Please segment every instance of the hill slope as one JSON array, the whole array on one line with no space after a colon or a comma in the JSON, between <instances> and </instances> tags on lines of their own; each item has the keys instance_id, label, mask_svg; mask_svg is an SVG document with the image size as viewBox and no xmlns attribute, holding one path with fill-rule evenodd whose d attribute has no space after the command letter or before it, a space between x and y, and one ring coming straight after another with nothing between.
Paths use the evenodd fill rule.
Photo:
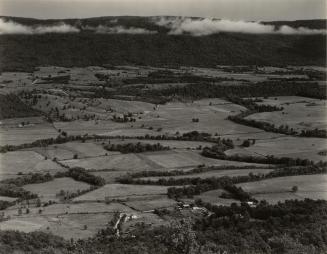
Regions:
<instances>
[{"instance_id":1,"label":"hill slope","mask_svg":"<svg viewBox=\"0 0 327 254\"><path fill-rule=\"evenodd\" d=\"M167 35L167 29L150 22L150 18L140 17L105 17L91 19L75 20L65 20L65 23L81 26L96 26L100 24L128 27L132 26L158 32L154 34L97 34L86 30L75 34L5 35L0 35L0 70L27 70L36 66L46 65L79 66L110 64L174 65L213 66L218 64L227 65L325 65L326 57L326 35L294 35L222 33L206 36L199 36L181 35L175 36ZM11 20L28 25L54 24L60 20L42 20L15 18ZM318 20L316 21L304 21L286 22L287 25L297 27L305 23L312 28L319 29L323 27L324 21ZM284 22L273 22L277 27Z\"/></svg>"}]
</instances>

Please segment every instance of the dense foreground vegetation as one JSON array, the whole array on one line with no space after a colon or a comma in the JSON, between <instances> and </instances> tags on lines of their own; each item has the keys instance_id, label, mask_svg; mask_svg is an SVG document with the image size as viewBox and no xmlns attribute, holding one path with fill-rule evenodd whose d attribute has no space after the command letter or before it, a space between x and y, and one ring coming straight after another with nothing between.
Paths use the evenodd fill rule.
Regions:
<instances>
[{"instance_id":1,"label":"dense foreground vegetation","mask_svg":"<svg viewBox=\"0 0 327 254\"><path fill-rule=\"evenodd\" d=\"M174 222L169 226L151 228L140 224L131 234L120 237L115 236L110 228L101 231L94 237L87 240L71 241L66 241L57 236L41 232L23 233L12 231L0 231L0 254L11 253L18 251L25 253L132 253L140 254L147 253L167 254L194 253L208 254L213 253L315 253L327 253L327 201L306 200L302 201L288 201L274 205L270 205L265 202L261 202L255 207L251 207L245 204L239 206L234 204L229 207L219 206L204 203L200 200L196 201L196 205L204 207L210 212L210 216L200 216L194 219L185 219L178 211L172 212L166 216L171 216Z\"/></svg>"}]
</instances>

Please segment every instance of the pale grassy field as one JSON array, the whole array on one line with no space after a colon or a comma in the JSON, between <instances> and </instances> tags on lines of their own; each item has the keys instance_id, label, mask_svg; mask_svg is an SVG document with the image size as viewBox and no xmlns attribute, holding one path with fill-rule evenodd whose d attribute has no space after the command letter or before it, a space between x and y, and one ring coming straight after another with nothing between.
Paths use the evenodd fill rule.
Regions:
<instances>
[{"instance_id":1,"label":"pale grassy field","mask_svg":"<svg viewBox=\"0 0 327 254\"><path fill-rule=\"evenodd\" d=\"M37 153L32 151L13 151L15 152L10 152L2 154L0 152L0 179L4 178L8 178L8 174L12 177L17 177L18 172L22 172L24 174L34 172L41 172L39 171L48 172L56 172L62 170L62 167L50 160L45 160L44 157Z\"/></svg>"},{"instance_id":2,"label":"pale grassy field","mask_svg":"<svg viewBox=\"0 0 327 254\"><path fill-rule=\"evenodd\" d=\"M228 155L238 154L241 155L251 155L260 156L273 155L277 157L287 157L296 158L307 159L315 161L326 160L325 156L318 155L318 152L326 148L327 144L326 139L318 138L285 137L281 137L281 138L261 140L256 141L255 145L251 146L247 148L237 148L224 152Z\"/></svg>"},{"instance_id":3,"label":"pale grassy field","mask_svg":"<svg viewBox=\"0 0 327 254\"><path fill-rule=\"evenodd\" d=\"M77 202L84 201L104 201L106 197L113 199L124 199L140 197L140 198L149 196L160 195L165 195L167 192L168 186L161 186L139 185L111 184L107 184L107 185L78 197L73 200Z\"/></svg>"},{"instance_id":4,"label":"pale grassy field","mask_svg":"<svg viewBox=\"0 0 327 254\"><path fill-rule=\"evenodd\" d=\"M104 149L102 143L86 142L85 143L79 142L68 142L68 143L52 145L45 147L37 147L24 150L29 150L34 151L48 158L52 159L57 158L59 161L64 160L69 160L74 158L74 155L77 155L77 158L99 157L102 156L115 154L119 154L119 152L111 152Z\"/></svg>"},{"instance_id":5,"label":"pale grassy field","mask_svg":"<svg viewBox=\"0 0 327 254\"><path fill-rule=\"evenodd\" d=\"M37 217L38 215L51 216L59 216L69 214L85 214L89 213L90 214L109 213L122 212L129 213L134 210L120 203L116 203L112 202L109 204L102 202L86 202L82 203L79 202L75 203L59 203L40 208L33 206L30 207L30 214L23 213L22 215L18 215L18 206L10 207L4 210L5 216L9 215L10 217L15 218L28 218ZM40 215L38 210L41 209L42 213Z\"/></svg>"},{"instance_id":6,"label":"pale grassy field","mask_svg":"<svg viewBox=\"0 0 327 254\"><path fill-rule=\"evenodd\" d=\"M202 132L207 132L213 134L217 133L220 135L257 132L262 131L255 128L239 125L227 120L226 119L228 115L239 113L243 108L234 104L229 104L222 100L217 101L215 98L211 100L197 101L193 103L168 103L164 105L160 105L158 109L154 112L150 112L136 122L144 124L147 127L153 127L154 129L161 128L163 133L176 133L178 130L180 133L189 132L195 130ZM200 122L192 122L192 118L198 118ZM211 107L208 103L212 102ZM217 105L214 104L216 100Z\"/></svg>"},{"instance_id":7,"label":"pale grassy field","mask_svg":"<svg viewBox=\"0 0 327 254\"><path fill-rule=\"evenodd\" d=\"M0 145L2 146L7 144L10 145L19 145L25 143L29 143L39 139L54 138L58 136L58 132L53 127L51 124L43 121L38 121L34 118L15 118L15 120L11 119L10 121L4 120L0 120L4 124L0 124ZM23 121L29 121L32 123L23 127L17 126Z\"/></svg>"},{"instance_id":8,"label":"pale grassy field","mask_svg":"<svg viewBox=\"0 0 327 254\"><path fill-rule=\"evenodd\" d=\"M12 202L18 199L16 198L8 197L4 196L0 196L0 201L5 201Z\"/></svg>"},{"instance_id":9,"label":"pale grassy field","mask_svg":"<svg viewBox=\"0 0 327 254\"><path fill-rule=\"evenodd\" d=\"M148 153L144 154L148 159L161 166L167 169L171 169L186 168L195 167L201 164L216 166L229 165L241 166L248 165L256 165L247 163L232 161L213 159L201 156L198 151L182 150L177 150L173 151L158 152Z\"/></svg>"},{"instance_id":10,"label":"pale grassy field","mask_svg":"<svg viewBox=\"0 0 327 254\"><path fill-rule=\"evenodd\" d=\"M327 200L327 174L321 175L305 175L282 177L268 179L256 182L242 183L236 185L242 187L246 191L252 194L254 198L261 199L265 199L269 202L283 201L287 199L302 199L306 198L317 199L322 199ZM298 191L293 193L291 190L293 186L298 186Z\"/></svg>"},{"instance_id":11,"label":"pale grassy field","mask_svg":"<svg viewBox=\"0 0 327 254\"><path fill-rule=\"evenodd\" d=\"M156 209L171 208L175 206L176 206L177 202L175 200L164 197L159 197L161 198L152 199L138 200L130 201L126 202L126 205L135 209L139 211L148 211Z\"/></svg>"},{"instance_id":12,"label":"pale grassy field","mask_svg":"<svg viewBox=\"0 0 327 254\"><path fill-rule=\"evenodd\" d=\"M37 213L39 208L30 208L30 213L18 216L17 210L5 210L5 216L10 215L11 219L0 223L0 230L16 230L26 232L30 232L39 230L61 236L68 240L72 238L76 239L81 238L87 238L92 236L107 225L112 220L114 212L135 213L135 211L121 204L113 203L107 205L103 203L85 203L81 204L56 204L42 208L42 214ZM88 228L85 229L85 224Z\"/></svg>"},{"instance_id":13,"label":"pale grassy field","mask_svg":"<svg viewBox=\"0 0 327 254\"><path fill-rule=\"evenodd\" d=\"M232 203L236 203L239 204L240 202L240 201L233 199L228 199L220 198L220 195L224 192L226 191L219 189L218 190L214 190L205 192L200 195L196 196L194 196L194 200L195 199L199 198L205 202L214 204L215 205L223 205L228 206L232 204Z\"/></svg>"},{"instance_id":14,"label":"pale grassy field","mask_svg":"<svg viewBox=\"0 0 327 254\"><path fill-rule=\"evenodd\" d=\"M275 106L284 107L284 111L279 111L258 113L251 115L245 118L260 121L268 122L277 126L283 125L287 124L290 128L293 128L299 131L307 129L327 129L327 106L324 100L313 99L301 97L293 96L286 96L284 97L272 97L268 99L263 99L262 104L275 105ZM277 98L277 100L273 99Z\"/></svg>"},{"instance_id":15,"label":"pale grassy field","mask_svg":"<svg viewBox=\"0 0 327 254\"><path fill-rule=\"evenodd\" d=\"M77 159L62 161L65 165L71 167L82 167L86 169L99 169L97 170L106 169L113 169L126 171L127 170L133 171L138 170L148 170L152 168L148 163L134 154L119 154L117 155L111 155L100 157L89 158L81 159Z\"/></svg>"},{"instance_id":16,"label":"pale grassy field","mask_svg":"<svg viewBox=\"0 0 327 254\"><path fill-rule=\"evenodd\" d=\"M99 103L98 107L107 109L109 108L115 111L115 112L124 113L130 112L131 113L138 113L142 112L153 111L155 106L154 104L138 101L128 101L113 99L99 99L100 105Z\"/></svg>"},{"instance_id":17,"label":"pale grassy field","mask_svg":"<svg viewBox=\"0 0 327 254\"><path fill-rule=\"evenodd\" d=\"M31 192L36 194L40 197L41 201L45 202L49 200L53 200L58 201L59 199L60 198L55 195L61 191L62 190L66 191L71 193L88 189L90 186L89 184L82 182L73 180L72 178L65 177L61 178L56 178L52 181L47 182L43 183L33 184L29 184L24 186L24 189Z\"/></svg>"}]
</instances>

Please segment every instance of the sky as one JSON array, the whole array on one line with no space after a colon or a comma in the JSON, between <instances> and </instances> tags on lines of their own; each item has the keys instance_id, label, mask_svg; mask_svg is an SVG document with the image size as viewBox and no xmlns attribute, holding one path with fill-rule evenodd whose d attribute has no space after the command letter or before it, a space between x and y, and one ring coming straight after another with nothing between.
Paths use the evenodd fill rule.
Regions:
<instances>
[{"instance_id":1,"label":"sky","mask_svg":"<svg viewBox=\"0 0 327 254\"><path fill-rule=\"evenodd\" d=\"M235 20L258 21L288 20L309 19L317 19L326 18L327 13L326 8L326 4L327 0L0 0L0 15L9 16L31 17L44 19L57 18L79 18L103 16L117 16L124 15L147 16L166 15L208 17L212 17Z\"/></svg>"}]
</instances>

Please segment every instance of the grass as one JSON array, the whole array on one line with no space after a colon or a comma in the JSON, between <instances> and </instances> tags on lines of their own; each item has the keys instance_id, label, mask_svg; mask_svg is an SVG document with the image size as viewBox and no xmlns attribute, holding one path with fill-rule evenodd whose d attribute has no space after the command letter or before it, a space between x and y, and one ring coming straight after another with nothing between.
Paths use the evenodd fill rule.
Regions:
<instances>
[{"instance_id":1,"label":"grass","mask_svg":"<svg viewBox=\"0 0 327 254\"><path fill-rule=\"evenodd\" d=\"M232 204L233 203L241 203L237 200L220 198L220 195L224 192L226 191L219 189L218 190L214 190L205 192L200 195L194 197L194 199L196 199L198 198L204 201L205 202L211 203L215 205L224 205L228 206Z\"/></svg>"},{"instance_id":2,"label":"grass","mask_svg":"<svg viewBox=\"0 0 327 254\"><path fill-rule=\"evenodd\" d=\"M177 202L171 199L169 199L165 197L162 197L154 199L136 200L126 202L126 205L135 209L139 211L148 211L156 209L170 208L176 206Z\"/></svg>"},{"instance_id":3,"label":"grass","mask_svg":"<svg viewBox=\"0 0 327 254\"><path fill-rule=\"evenodd\" d=\"M87 189L91 186L90 185L83 182L76 181L72 179L67 177L62 177L64 178L56 178L52 181L43 183L35 184L29 184L24 186L24 189L36 194L40 197L41 200L45 202L49 200L56 200L56 201L60 198L55 195L58 193L62 190L72 193L73 192L77 192L78 190L82 191Z\"/></svg>"},{"instance_id":4,"label":"grass","mask_svg":"<svg viewBox=\"0 0 327 254\"><path fill-rule=\"evenodd\" d=\"M306 198L317 199L327 199L326 185L327 187L327 175L305 175L282 177L268 179L256 182L243 183L236 185L243 188L243 190L252 194L254 198L260 199L264 199L270 202L276 203L278 201L282 201L288 199L302 199ZM298 192L292 192L291 189L294 186L298 186Z\"/></svg>"},{"instance_id":5,"label":"grass","mask_svg":"<svg viewBox=\"0 0 327 254\"><path fill-rule=\"evenodd\" d=\"M168 187L162 186L156 186L136 185L114 184L108 184L100 188L91 192L85 194L74 199L74 201L78 202L83 201L104 201L106 196L110 199L120 199L139 198L157 195L166 195Z\"/></svg>"},{"instance_id":6,"label":"grass","mask_svg":"<svg viewBox=\"0 0 327 254\"><path fill-rule=\"evenodd\" d=\"M25 143L29 143L34 141L38 139L54 138L58 136L58 132L54 129L52 125L39 118L33 118L19 118L2 120L2 124L0 126L0 144L2 145L6 144L11 145L17 145ZM17 126L24 121L24 122L29 121L32 124L22 127Z\"/></svg>"},{"instance_id":7,"label":"grass","mask_svg":"<svg viewBox=\"0 0 327 254\"><path fill-rule=\"evenodd\" d=\"M147 162L140 158L134 154L117 154L113 155L92 158L80 159L71 160L63 161L64 164L70 167L82 167L86 169L95 169L99 170L104 169L113 169L125 171L128 170L132 171L139 170L147 170L151 169Z\"/></svg>"},{"instance_id":8,"label":"grass","mask_svg":"<svg viewBox=\"0 0 327 254\"><path fill-rule=\"evenodd\" d=\"M239 147L225 152L229 155L236 154L251 154L256 156L260 156L273 155L277 157L284 157L299 158L303 159L306 158L317 162L321 160L327 160L322 156L317 153L326 147L326 140L319 138L293 137L284 137L286 136L280 138L257 140L255 145L251 146L247 148L241 148Z\"/></svg>"},{"instance_id":9,"label":"grass","mask_svg":"<svg viewBox=\"0 0 327 254\"><path fill-rule=\"evenodd\" d=\"M325 103L327 102L316 99L310 99L302 97L292 96L286 96L284 97L275 97L267 99L263 99L262 104L272 105L285 107L283 111L267 112L254 114L245 118L260 121L268 122L277 126L283 125L287 125L291 128L293 128L298 131L309 129L327 129L327 120L325 116L327 108ZM273 99L277 98L277 100Z\"/></svg>"},{"instance_id":10,"label":"grass","mask_svg":"<svg viewBox=\"0 0 327 254\"><path fill-rule=\"evenodd\" d=\"M16 175L19 173L26 174L26 173L42 171L47 171L54 172L63 169L59 165L50 160L45 160L44 157L37 153L32 151L13 151L15 152L10 152L3 154L0 153L0 178L2 174L3 175Z\"/></svg>"}]
</instances>

